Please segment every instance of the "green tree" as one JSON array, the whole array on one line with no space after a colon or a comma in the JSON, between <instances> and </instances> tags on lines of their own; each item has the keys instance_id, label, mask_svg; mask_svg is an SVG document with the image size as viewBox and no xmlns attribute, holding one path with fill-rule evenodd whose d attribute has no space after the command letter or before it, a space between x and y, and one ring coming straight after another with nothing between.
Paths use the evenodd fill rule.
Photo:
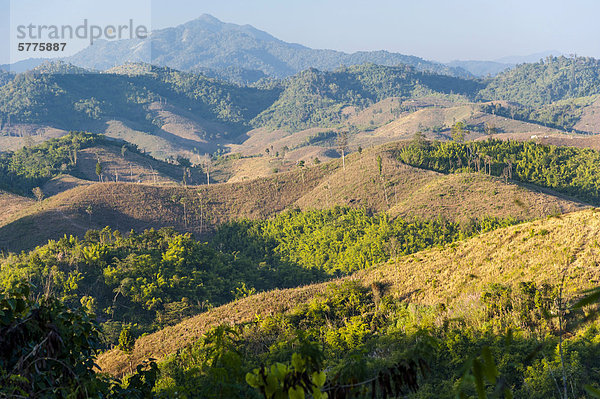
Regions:
<instances>
[{"instance_id":1,"label":"green tree","mask_svg":"<svg viewBox=\"0 0 600 399\"><path fill-rule=\"evenodd\" d=\"M130 353L133 349L135 344L135 339L131 331L131 325L123 326L119 335L118 346L119 349L126 353Z\"/></svg>"},{"instance_id":2,"label":"green tree","mask_svg":"<svg viewBox=\"0 0 600 399\"><path fill-rule=\"evenodd\" d=\"M95 167L95 172L99 179L99 181L102 181L103 166L102 165L100 162L100 160L98 160Z\"/></svg>"},{"instance_id":3,"label":"green tree","mask_svg":"<svg viewBox=\"0 0 600 399\"><path fill-rule=\"evenodd\" d=\"M454 124L451 129L451 136L454 141L459 143L463 143L465 140L466 135L470 133L467 129L467 125L463 121L459 121Z\"/></svg>"}]
</instances>

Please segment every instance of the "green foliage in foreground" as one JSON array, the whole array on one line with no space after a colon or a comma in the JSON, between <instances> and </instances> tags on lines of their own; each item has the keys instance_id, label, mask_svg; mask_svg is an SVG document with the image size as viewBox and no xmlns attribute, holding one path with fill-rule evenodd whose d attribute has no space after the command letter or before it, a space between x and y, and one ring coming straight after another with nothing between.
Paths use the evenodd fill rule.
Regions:
<instances>
[{"instance_id":1,"label":"green foliage in foreground","mask_svg":"<svg viewBox=\"0 0 600 399\"><path fill-rule=\"evenodd\" d=\"M559 192L568 194L593 204L600 204L600 152L588 149L537 144L533 142L490 140L465 143L449 142L429 142L422 140L414 140L411 144L400 150L397 155L400 161L413 166L445 173L464 172L481 172L513 179L519 181L553 189Z\"/></svg>"},{"instance_id":2,"label":"green foliage in foreground","mask_svg":"<svg viewBox=\"0 0 600 399\"><path fill-rule=\"evenodd\" d=\"M235 299L236 294L282 287L291 287L320 279L319 274L281 261L276 267L256 264L242 257L217 251L206 244L196 241L188 234L179 234L170 229L150 230L140 234L132 233L126 237L107 228L101 231L89 231L83 240L71 237L53 241L28 253L12 255L0 260L0 289L7 289L27 280L37 288L36 293L51 294L70 307L84 306L103 320L104 339L105 345L116 344L123 325L129 331L129 323L135 324L127 334L149 331L178 321L215 305L220 305ZM131 346L131 337L124 336L121 343L125 350Z\"/></svg>"},{"instance_id":3,"label":"green foliage in foreground","mask_svg":"<svg viewBox=\"0 0 600 399\"><path fill-rule=\"evenodd\" d=\"M45 297L39 300L32 300L28 285L20 285L6 291L0 291L0 398L144 398L149 397L159 373L155 363L138 366L137 371L124 382L97 374L93 367L100 346L99 331L91 316L81 308L73 310L69 309L59 300L49 297Z\"/></svg>"},{"instance_id":4,"label":"green foliage in foreground","mask_svg":"<svg viewBox=\"0 0 600 399\"><path fill-rule=\"evenodd\" d=\"M469 307L421 306L406 303L387 292L385 285L375 284L369 288L353 282L330 285L326 292L288 314L276 314L234 327L219 327L201 340L163 361L159 366L162 373L154 393L161 397L170 397L175 392L188 398L248 397L272 397L261 393L261 366L276 365L282 372L295 367L288 361L295 356L318 356L320 367L312 371L326 371L326 381L320 390L330 398L390 397L385 395L385 385L394 379L380 378L405 364L407 370L413 370L414 385L401 385L404 397L421 399L507 397L539 399L557 397L562 386L563 365L570 397L583 398L588 390L598 386L597 371L600 367L600 331L597 324L581 325L578 311L565 315L570 333L563 343L563 363L557 347L559 340L557 296L559 290L555 286L524 283L514 286L492 285L473 300ZM416 373L414 363L425 363L424 373ZM268 368L262 372L266 376L279 371ZM224 370L243 370L250 374L230 372ZM259 390L253 390L244 384L245 380Z\"/></svg>"},{"instance_id":5,"label":"green foliage in foreground","mask_svg":"<svg viewBox=\"0 0 600 399\"><path fill-rule=\"evenodd\" d=\"M355 209L347 207L338 207L328 210L315 210L303 212L296 210L287 211L267 220L247 220L231 222L220 227L213 240L216 246L226 251L237 251L257 261L273 264L274 259L282 259L307 269L316 269L329 274L340 275L350 273L387 260L392 257L414 253L421 250L450 243L480 233L515 224L517 220L509 219L485 218L473 221L467 226L439 220L435 221L408 221L401 218L391 219L385 214L373 215L363 209Z\"/></svg>"},{"instance_id":6,"label":"green foliage in foreground","mask_svg":"<svg viewBox=\"0 0 600 399\"><path fill-rule=\"evenodd\" d=\"M514 220L485 219L466 228L453 223L438 221L409 222L399 218L391 221L386 215L371 215L362 209L336 208L331 210L302 212L292 210L267 221L239 221L222 226L210 243L197 242L188 234L179 234L171 229L151 230L139 234L132 232L126 236L107 228L101 231L89 231L83 239L65 237L26 253L9 255L0 259L0 288L10 288L22 281L27 281L38 287L35 292L53 295L71 307L83 306L102 319L103 341L106 346L119 344L125 352L133 346L131 340L141 333L149 332L205 310L254 293L279 288L287 288L324 280L333 275L343 275L398 256L453 242L477 233L512 224Z\"/></svg>"}]
</instances>

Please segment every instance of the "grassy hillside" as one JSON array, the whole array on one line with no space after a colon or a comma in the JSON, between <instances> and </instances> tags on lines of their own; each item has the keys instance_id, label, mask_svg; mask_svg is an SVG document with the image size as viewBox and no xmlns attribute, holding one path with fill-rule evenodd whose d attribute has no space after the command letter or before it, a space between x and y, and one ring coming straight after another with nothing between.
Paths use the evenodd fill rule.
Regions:
<instances>
[{"instance_id":1,"label":"grassy hillside","mask_svg":"<svg viewBox=\"0 0 600 399\"><path fill-rule=\"evenodd\" d=\"M597 264L600 254L597 243L600 238L600 215L594 209L557 217L550 218L494 231L441 249L432 249L412 255L394 259L387 263L358 273L346 278L367 287L376 282L386 288L386 292L398 300L421 305L443 305L444 315L440 317L473 319L479 317L482 305L480 294L493 284L514 286L523 281L534 282L539 285L546 283L556 285L566 275L564 294L570 298L584 289L598 284L600 280ZM221 324L239 324L272 314L284 313L326 291L328 284L319 284L288 290L268 292L246 298L191 318L174 326L138 339L130 356L116 349L100 356L99 363L103 370L115 374L121 374L130 370L130 364L135 364L148 357L162 358L194 342L211 327Z\"/></svg>"},{"instance_id":2,"label":"grassy hillside","mask_svg":"<svg viewBox=\"0 0 600 399\"><path fill-rule=\"evenodd\" d=\"M296 166L291 171L257 179L245 180L235 183L205 185L194 187L168 186L122 183L99 183L78 187L61 193L14 215L0 226L0 247L13 250L27 249L67 234L83 235L87 229L100 229L106 226L123 231L171 226L180 231L189 231L201 235L212 231L221 223L242 218L258 219L268 217L290 207L299 207L304 210L329 208L338 205L364 207L374 212L388 211L390 215L432 219L442 217L463 223L486 216L503 218L514 217L523 220L582 209L585 204L552 193L505 183L500 179L476 174L449 176L404 165L394 158L394 151L401 143L367 150L347 156L345 170L340 160L301 168ZM70 178L62 181L64 188L81 183ZM378 168L378 157L382 158L382 174ZM436 212L426 212L430 206ZM48 183L58 185L60 180Z\"/></svg>"},{"instance_id":3,"label":"grassy hillside","mask_svg":"<svg viewBox=\"0 0 600 399\"><path fill-rule=\"evenodd\" d=\"M337 205L349 205L365 207L377 211L386 211L393 216L399 215L420 218L432 218L441 217L465 223L472 219L486 216L503 218L514 217L524 221L557 213L571 212L582 209L586 206L580 202L548 191L544 192L531 186L520 186L513 183L506 184L503 180L475 173L446 175L409 166L399 161L395 156L396 152L403 147L404 143L394 143L347 156L345 171L342 167L324 177L315 189L307 193L295 203L303 209L326 207ZM378 157L381 157L381 175L379 171Z\"/></svg>"},{"instance_id":4,"label":"grassy hillside","mask_svg":"<svg viewBox=\"0 0 600 399\"><path fill-rule=\"evenodd\" d=\"M200 235L213 230L215 226L230 220L243 217L256 218L266 217L280 211L293 204L305 191L314 187L329 166L324 166L324 170L320 168L310 169L303 173L297 171L279 176L235 184L216 184L191 188L155 186L126 183L100 183L78 187L61 193L29 208L13 217L0 228L0 247L17 250L34 247L50 239L57 239L66 234L83 235L88 229L108 227L124 231L171 226L180 231L190 231Z\"/></svg>"},{"instance_id":5,"label":"grassy hillside","mask_svg":"<svg viewBox=\"0 0 600 399\"><path fill-rule=\"evenodd\" d=\"M19 196L8 192L0 191L0 208L2 211L0 214L0 225L5 223L5 222L13 217L13 215L26 208L32 205L35 202L30 198Z\"/></svg>"}]
</instances>

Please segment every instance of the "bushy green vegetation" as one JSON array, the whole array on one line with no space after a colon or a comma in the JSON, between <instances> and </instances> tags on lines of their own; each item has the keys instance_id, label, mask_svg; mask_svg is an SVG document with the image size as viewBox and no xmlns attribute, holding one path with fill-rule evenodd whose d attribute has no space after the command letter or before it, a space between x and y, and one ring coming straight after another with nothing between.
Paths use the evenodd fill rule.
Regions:
<instances>
[{"instance_id":1,"label":"bushy green vegetation","mask_svg":"<svg viewBox=\"0 0 600 399\"><path fill-rule=\"evenodd\" d=\"M345 207L337 207L329 210L315 210L303 212L296 210L287 211L267 220L248 220L231 222L219 227L213 240L221 248L228 251L238 251L252 259L272 264L274 257L299 265L304 268L337 275L348 274L387 260L391 257L414 253L424 249L447 244L483 232L517 223L513 219L503 220L492 218L485 218L480 221L472 221L470 225L466 226L444 221L408 221L401 218L391 219L385 214L373 215L363 209L356 209Z\"/></svg>"},{"instance_id":2,"label":"bushy green vegetation","mask_svg":"<svg viewBox=\"0 0 600 399\"><path fill-rule=\"evenodd\" d=\"M49 180L63 173L72 173L77 165L78 152L83 149L99 145L117 146L126 149L131 152L140 153L135 145L107 139L104 136L81 132L74 132L57 139L52 139L33 147L24 147L20 150L14 152L0 153L0 188L30 197L33 188L41 186Z\"/></svg>"},{"instance_id":3,"label":"bushy green vegetation","mask_svg":"<svg viewBox=\"0 0 600 399\"><path fill-rule=\"evenodd\" d=\"M296 357L317 359L318 370L326 370L326 380L321 389L329 398L370 397L383 398L392 396L394 386L409 398L499 397L507 397L502 394L509 391L517 398L540 398L556 397L562 390L563 366L570 397L585 397L585 386L597 380L596 370L600 353L598 325L579 325L582 314L575 311L566 316L563 308L557 307L558 287L524 282L515 286L492 285L475 300L470 310L410 305L388 294L385 286L363 287L353 282L331 285L325 293L286 315L279 314L262 318L233 328L218 327L197 343L171 356L160 364L161 375L155 393L168 396L176 392L191 398L232 397L274 397L244 385L244 371L249 371L248 383L256 387L261 365L275 364L285 374L290 359ZM561 345L562 356L557 347L562 330L557 315L571 332ZM481 372L496 384L484 381Z\"/></svg>"},{"instance_id":4,"label":"bushy green vegetation","mask_svg":"<svg viewBox=\"0 0 600 399\"><path fill-rule=\"evenodd\" d=\"M371 64L364 64L338 70L334 72L322 72L315 69L306 70L284 81L285 89L276 102L253 120L254 126L264 126L297 130L314 126L327 127L335 126L343 121L342 109L346 106L355 106L362 108L389 97L409 98L414 96L459 94L467 96L474 95L481 86L476 81L420 72L407 65L388 67Z\"/></svg>"},{"instance_id":5,"label":"bushy green vegetation","mask_svg":"<svg viewBox=\"0 0 600 399\"><path fill-rule=\"evenodd\" d=\"M559 192L571 195L593 204L598 204L600 200L600 153L594 150L571 147L565 147L537 144L533 142L490 140L466 143L448 142L429 142L418 138L397 153L399 160L410 165L445 173L464 172L481 172L496 176L500 176L553 189Z\"/></svg>"},{"instance_id":6,"label":"bushy green vegetation","mask_svg":"<svg viewBox=\"0 0 600 399\"><path fill-rule=\"evenodd\" d=\"M105 398L149 398L158 375L158 370L154 362L136 367L138 371L130 376L123 382L97 373L94 363L100 349L100 337L97 325L90 314L81 308L71 310L61 301L51 297L45 296L37 300L32 299L28 284L20 284L7 289L0 289L0 398L88 398L92 397Z\"/></svg>"},{"instance_id":7,"label":"bushy green vegetation","mask_svg":"<svg viewBox=\"0 0 600 399\"><path fill-rule=\"evenodd\" d=\"M11 287L22 281L31 282L38 293L51 294L70 306L82 305L105 321L103 325L106 345L116 344L122 329L127 327L133 335L162 327L207 309L257 292L278 288L286 288L323 280L332 275L344 275L386 260L434 246L446 244L480 232L516 223L512 220L485 219L466 228L449 222L410 222L400 219L391 220L385 215L371 215L360 209L337 208L330 210L302 212L290 211L265 221L240 221L222 225L209 243L198 242L188 234L179 234L171 229L149 230L139 234L132 232L126 237L107 228L101 231L89 231L83 240L68 236L26 253L1 258L0 287Z\"/></svg>"},{"instance_id":8,"label":"bushy green vegetation","mask_svg":"<svg viewBox=\"0 0 600 399\"><path fill-rule=\"evenodd\" d=\"M62 173L68 173L72 170L76 163L78 151L95 145L103 141L102 137L86 133L75 132L58 139L49 140L35 147L25 147L13 153L0 153L0 188L30 196L32 188L37 187L54 177Z\"/></svg>"},{"instance_id":9,"label":"bushy green vegetation","mask_svg":"<svg viewBox=\"0 0 600 399\"><path fill-rule=\"evenodd\" d=\"M291 287L321 279L319 272L307 270L283 261L273 265L253 262L242 256L220 252L203 243L196 241L188 234L179 234L170 229L150 230L140 234L131 233L126 237L107 228L101 231L89 231L83 240L68 236L21 255L11 255L1 260L0 287L7 289L23 281L30 282L39 294L50 294L70 306L77 307L82 305L102 319L106 345L115 344L123 326L135 323L137 332L149 331L175 322L213 306L225 303L252 292L280 287Z\"/></svg>"}]
</instances>

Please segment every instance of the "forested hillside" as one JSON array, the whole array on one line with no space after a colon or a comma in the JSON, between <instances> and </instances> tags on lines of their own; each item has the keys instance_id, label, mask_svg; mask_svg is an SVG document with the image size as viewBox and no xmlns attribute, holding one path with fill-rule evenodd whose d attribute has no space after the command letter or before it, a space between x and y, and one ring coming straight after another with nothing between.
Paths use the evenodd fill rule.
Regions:
<instances>
[{"instance_id":1,"label":"forested hillside","mask_svg":"<svg viewBox=\"0 0 600 399\"><path fill-rule=\"evenodd\" d=\"M551 56L537 63L522 64L500 74L490 81L485 89L478 94L480 98L486 100L505 100L512 101L529 106L540 106L558 101L600 94L600 61L590 57L578 57L568 58L563 56L558 57Z\"/></svg>"},{"instance_id":2,"label":"forested hillside","mask_svg":"<svg viewBox=\"0 0 600 399\"><path fill-rule=\"evenodd\" d=\"M355 106L361 109L389 97L409 98L432 95L448 96L455 94L467 97L475 94L480 87L477 82L469 80L420 72L410 66L385 67L372 64L367 64L337 70L333 72L322 72L311 68L283 82L285 89L274 104L255 118L253 122L254 126L267 126L272 128L298 130L313 126L326 127L339 125L344 119L343 109L348 106Z\"/></svg>"},{"instance_id":3,"label":"forested hillside","mask_svg":"<svg viewBox=\"0 0 600 399\"><path fill-rule=\"evenodd\" d=\"M15 255L2 259L0 278L2 289L9 289L26 280L72 306L82 305L107 320L103 325L106 331L104 338L107 345L115 344L121 325L135 324L139 334L173 323L206 309L258 291L291 287L322 280L331 275L345 275L402 254L413 253L423 249L450 243L481 232L516 223L512 220L487 219L474 222L466 229L457 224L440 221L409 222L398 218L391 222L385 215L369 216L364 210L336 209L302 213L298 211L285 213L271 220L258 222L244 221L223 225L207 244L195 241L189 234L182 235L168 229L124 236L107 228L101 231L88 231L84 239L66 237L19 256Z\"/></svg>"},{"instance_id":4,"label":"forested hillside","mask_svg":"<svg viewBox=\"0 0 600 399\"><path fill-rule=\"evenodd\" d=\"M596 343L597 321L586 321L585 315L595 312L596 304L584 311L571 307L578 292L598 282L598 272L592 264L598 255L598 214L593 210L497 230L469 240L395 259L387 264L366 270L342 281L250 296L137 340L131 355L117 349L101 356L100 364L116 372L127 371L127 363L160 353L173 353L160 363L161 377L155 392L169 395L176 391L199 397L226 395L237 397L251 396L258 380L245 376L261 370L261 366L279 363L293 367L299 355L317 370L326 372L326 380L317 387L334 398L347 397L385 397L386 375L409 398L452 398L461 393L472 396L482 391L489 397L498 389L517 398L547 398L557 394L562 388L562 372L574 397L583 397L598 384L593 370L600 354ZM165 338L171 336L182 337L176 343Z\"/></svg>"},{"instance_id":5,"label":"forested hillside","mask_svg":"<svg viewBox=\"0 0 600 399\"><path fill-rule=\"evenodd\" d=\"M46 124L68 130L87 130L97 122L111 119L124 120L151 133L163 125L149 110L150 103L164 101L178 108L194 113L196 117L220 124L225 130L224 135L235 136L245 131L248 121L273 102L277 95L277 90L245 88L207 78L203 76L140 64L130 65L114 69L107 73L92 73L82 70L72 73L72 67L58 63L39 67L33 71L17 75L11 82L0 88L0 129L10 123L33 123Z\"/></svg>"},{"instance_id":6,"label":"forested hillside","mask_svg":"<svg viewBox=\"0 0 600 399\"><path fill-rule=\"evenodd\" d=\"M421 139L416 139L409 145L398 152L399 159L409 165L449 173L464 171L479 172L534 184L543 187L547 187L579 198L593 204L598 204L600 200L600 152L589 149L540 145L530 142L490 140L467 143L447 142L437 142L431 143Z\"/></svg>"}]
</instances>

